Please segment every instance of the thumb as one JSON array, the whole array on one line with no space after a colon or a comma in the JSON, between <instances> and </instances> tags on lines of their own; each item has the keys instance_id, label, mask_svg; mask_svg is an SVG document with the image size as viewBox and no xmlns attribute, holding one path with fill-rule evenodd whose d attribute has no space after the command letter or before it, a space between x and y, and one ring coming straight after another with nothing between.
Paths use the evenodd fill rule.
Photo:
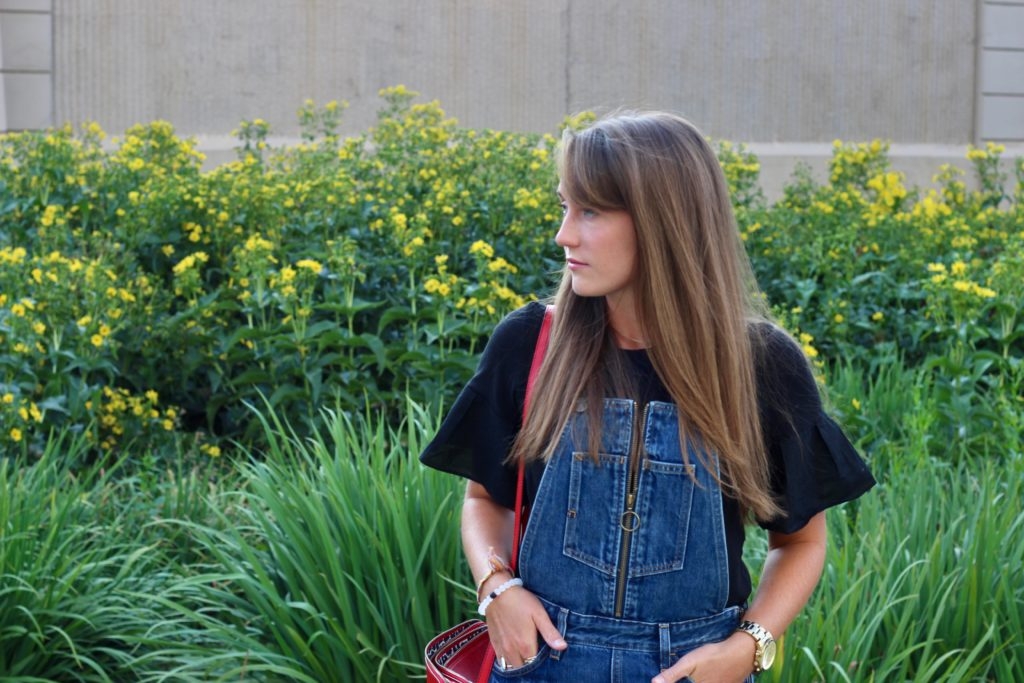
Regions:
<instances>
[{"instance_id":1,"label":"thumb","mask_svg":"<svg viewBox=\"0 0 1024 683\"><path fill-rule=\"evenodd\" d=\"M693 668L681 659L669 668L661 672L652 679L652 683L675 683L686 678L686 676L693 673Z\"/></svg>"},{"instance_id":2,"label":"thumb","mask_svg":"<svg viewBox=\"0 0 1024 683\"><path fill-rule=\"evenodd\" d=\"M563 650L567 648L567 644L558 630L554 625L547 613L540 609L538 614L534 619L537 630L548 646L555 650Z\"/></svg>"}]
</instances>

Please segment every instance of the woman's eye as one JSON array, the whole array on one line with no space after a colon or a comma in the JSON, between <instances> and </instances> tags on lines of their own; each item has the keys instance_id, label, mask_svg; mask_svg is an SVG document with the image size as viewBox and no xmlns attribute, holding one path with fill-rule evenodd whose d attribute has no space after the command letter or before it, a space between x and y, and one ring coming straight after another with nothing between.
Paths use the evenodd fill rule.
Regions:
<instances>
[{"instance_id":1,"label":"woman's eye","mask_svg":"<svg viewBox=\"0 0 1024 683\"><path fill-rule=\"evenodd\" d=\"M597 211L593 209L583 209L581 212L584 216L589 218L597 216Z\"/></svg>"}]
</instances>

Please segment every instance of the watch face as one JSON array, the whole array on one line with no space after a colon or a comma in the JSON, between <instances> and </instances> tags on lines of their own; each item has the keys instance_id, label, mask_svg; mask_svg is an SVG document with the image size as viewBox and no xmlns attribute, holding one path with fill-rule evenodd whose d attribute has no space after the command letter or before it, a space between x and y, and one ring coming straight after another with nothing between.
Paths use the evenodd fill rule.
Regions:
<instances>
[{"instance_id":1,"label":"watch face","mask_svg":"<svg viewBox=\"0 0 1024 683\"><path fill-rule=\"evenodd\" d=\"M765 644L760 660L760 666L762 670L766 670L771 667L776 656L776 642L773 640Z\"/></svg>"}]
</instances>

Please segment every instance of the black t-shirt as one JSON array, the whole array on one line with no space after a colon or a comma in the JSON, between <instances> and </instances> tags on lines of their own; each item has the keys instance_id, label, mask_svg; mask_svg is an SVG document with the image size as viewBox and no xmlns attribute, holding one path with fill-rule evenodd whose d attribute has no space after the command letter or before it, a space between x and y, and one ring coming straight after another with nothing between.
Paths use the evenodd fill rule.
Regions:
<instances>
[{"instance_id":1,"label":"black t-shirt","mask_svg":"<svg viewBox=\"0 0 1024 683\"><path fill-rule=\"evenodd\" d=\"M784 533L796 532L821 510L859 497L876 483L862 459L835 422L823 410L818 388L802 350L782 331L764 326L765 346L756 372L762 430L770 462L772 491L785 516L760 524L763 528ZM496 328L483 353L475 375L459 395L432 441L420 456L425 465L480 482L496 502L511 509L514 505L517 474L515 465L503 464L521 424L526 382L545 307L535 301L508 315ZM752 588L749 573L742 561L744 529L737 501L723 494L723 500L730 578L729 605L745 604ZM635 370L641 401L671 401L645 350L624 352ZM535 462L525 472L524 497L527 503L533 501L546 463Z\"/></svg>"}]
</instances>

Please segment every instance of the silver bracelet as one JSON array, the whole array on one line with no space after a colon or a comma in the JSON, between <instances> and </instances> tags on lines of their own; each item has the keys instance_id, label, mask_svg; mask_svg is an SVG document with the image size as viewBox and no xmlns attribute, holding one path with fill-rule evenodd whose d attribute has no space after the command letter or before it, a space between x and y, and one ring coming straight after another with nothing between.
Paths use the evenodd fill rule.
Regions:
<instances>
[{"instance_id":1,"label":"silver bracelet","mask_svg":"<svg viewBox=\"0 0 1024 683\"><path fill-rule=\"evenodd\" d=\"M486 611L490 604L500 595L512 587L523 586L523 582L521 578L512 578L499 586L486 597L480 604L478 608L478 612L481 616L485 616Z\"/></svg>"}]
</instances>

